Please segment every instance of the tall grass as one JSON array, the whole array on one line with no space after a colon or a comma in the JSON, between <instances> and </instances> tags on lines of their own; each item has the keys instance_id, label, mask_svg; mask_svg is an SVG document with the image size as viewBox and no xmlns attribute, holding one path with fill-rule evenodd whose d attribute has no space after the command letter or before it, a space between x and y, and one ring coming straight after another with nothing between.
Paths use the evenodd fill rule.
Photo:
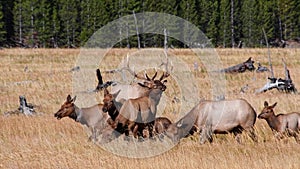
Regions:
<instances>
[{"instance_id":1,"label":"tall grass","mask_svg":"<svg viewBox=\"0 0 300 169\"><path fill-rule=\"evenodd\" d=\"M53 113L57 111L66 98L68 94L74 95L72 87L72 77L75 72L69 71L75 64L80 51L76 49L5 49L0 51L1 62L0 74L0 168L126 168L238 168L300 168L299 156L300 148L292 137L279 142L275 140L270 129L264 120L256 120L256 131L259 139L259 143L253 143L247 136L243 134L243 144L237 144L231 135L216 135L212 144L199 145L197 136L182 139L180 143L170 150L158 156L142 159L135 159L118 156L106 151L92 142L88 142L86 129L79 124L68 118L58 120L53 117ZM242 74L232 75L226 75L226 98L244 98L254 107L258 114L261 110L264 101L277 102L276 113L285 113L293 111L298 111L299 95L281 93L275 90L260 94L255 94L256 90L266 84L268 73L260 73L247 72ZM299 74L300 60L299 56L300 52L298 49L271 49L271 55L276 77L284 77L284 71L281 58L286 59L293 81L298 89L300 83ZM251 57L256 61L260 61L264 66L268 66L267 49L217 49L224 67L240 63ZM28 117L20 115L3 116L4 112L18 108L18 95L25 95L28 102L34 103L43 114L32 117ZM169 100L167 100L169 106L162 115L170 117L173 121L179 117L173 114L180 106L172 102L172 98L178 94L178 87L174 78L170 77L165 94ZM203 71L199 71L195 82L186 83L197 83L200 98L210 98L209 90L210 86L208 75ZM119 62L127 53L138 52L134 49L113 49L107 53L107 61ZM174 49L169 52L181 58L193 69L193 54L190 50L180 49ZM244 93L240 93L240 88L248 83L249 89ZM102 100L102 92L97 94L98 101ZM105 79L111 79L112 75L103 74ZM109 65L99 65L103 71ZM95 76L94 85L98 84Z\"/></svg>"}]
</instances>

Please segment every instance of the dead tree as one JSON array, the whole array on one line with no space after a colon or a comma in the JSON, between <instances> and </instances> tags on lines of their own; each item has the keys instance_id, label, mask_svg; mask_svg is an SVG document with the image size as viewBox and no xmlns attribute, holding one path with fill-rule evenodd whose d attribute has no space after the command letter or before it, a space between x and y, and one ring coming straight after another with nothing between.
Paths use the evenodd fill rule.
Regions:
<instances>
[{"instance_id":1,"label":"dead tree","mask_svg":"<svg viewBox=\"0 0 300 169\"><path fill-rule=\"evenodd\" d=\"M271 77L267 77L269 81L260 89L256 91L256 93L260 93L265 92L269 90L271 90L275 88L280 91L282 92L291 93L297 93L297 90L294 85L290 76L289 70L288 70L285 62L283 58L282 60L284 65L285 73L285 79L280 78L276 78L274 75L272 64L270 56L270 52L268 42L267 37L264 30L263 28L262 30L264 34L268 49L268 56L270 69Z\"/></svg>"},{"instance_id":2,"label":"dead tree","mask_svg":"<svg viewBox=\"0 0 300 169\"><path fill-rule=\"evenodd\" d=\"M287 68L285 61L282 59L284 65L285 73L285 79L273 77L268 77L268 79L269 81L260 89L256 92L258 93L267 92L265 91L271 90L275 88L279 91L289 93L297 93L297 90L294 85L290 76L289 70ZM273 69L271 73L273 76Z\"/></svg>"},{"instance_id":3,"label":"dead tree","mask_svg":"<svg viewBox=\"0 0 300 169\"><path fill-rule=\"evenodd\" d=\"M19 96L19 106L17 110L9 111L10 112L5 112L4 115L21 114L23 114L27 116L31 116L37 114L37 111L36 113L35 108L36 106L30 103L27 103L25 96Z\"/></svg>"},{"instance_id":4,"label":"dead tree","mask_svg":"<svg viewBox=\"0 0 300 169\"><path fill-rule=\"evenodd\" d=\"M250 57L249 59L244 62L230 67L220 70L220 72L231 73L242 73L246 71L246 70L253 71L255 70L255 66L253 65L254 61L250 59L252 58Z\"/></svg>"}]
</instances>

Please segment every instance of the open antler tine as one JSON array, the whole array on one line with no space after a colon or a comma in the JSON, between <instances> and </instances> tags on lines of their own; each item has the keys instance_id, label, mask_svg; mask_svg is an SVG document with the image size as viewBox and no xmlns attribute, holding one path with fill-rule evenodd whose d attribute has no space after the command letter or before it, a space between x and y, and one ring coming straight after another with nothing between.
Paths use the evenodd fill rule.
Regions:
<instances>
[{"instance_id":1,"label":"open antler tine","mask_svg":"<svg viewBox=\"0 0 300 169\"><path fill-rule=\"evenodd\" d=\"M153 81L155 79L157 75L157 70L152 78Z\"/></svg>"},{"instance_id":2,"label":"open antler tine","mask_svg":"<svg viewBox=\"0 0 300 169\"><path fill-rule=\"evenodd\" d=\"M152 81L151 80L148 75L149 74L145 73L146 78L148 81Z\"/></svg>"},{"instance_id":3,"label":"open antler tine","mask_svg":"<svg viewBox=\"0 0 300 169\"><path fill-rule=\"evenodd\" d=\"M161 77L160 76L159 81L162 81L165 75L164 74L166 73L163 73Z\"/></svg>"},{"instance_id":4,"label":"open antler tine","mask_svg":"<svg viewBox=\"0 0 300 169\"><path fill-rule=\"evenodd\" d=\"M134 76L136 78L144 80L148 80L148 79L135 73L135 71L130 68L129 65L129 56L127 53L127 57L126 61L127 63L126 64L126 68L124 69L128 70L128 72Z\"/></svg>"}]
</instances>

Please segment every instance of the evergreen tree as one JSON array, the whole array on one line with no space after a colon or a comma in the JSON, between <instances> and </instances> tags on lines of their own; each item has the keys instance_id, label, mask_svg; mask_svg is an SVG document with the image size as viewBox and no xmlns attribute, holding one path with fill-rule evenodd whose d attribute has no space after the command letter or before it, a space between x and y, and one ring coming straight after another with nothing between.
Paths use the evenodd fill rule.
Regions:
<instances>
[{"instance_id":1,"label":"evergreen tree","mask_svg":"<svg viewBox=\"0 0 300 169\"><path fill-rule=\"evenodd\" d=\"M4 45L5 37L6 32L4 24L6 23L3 21L3 15L4 17L3 12L3 7L1 3L0 4L0 46L3 46Z\"/></svg>"}]
</instances>

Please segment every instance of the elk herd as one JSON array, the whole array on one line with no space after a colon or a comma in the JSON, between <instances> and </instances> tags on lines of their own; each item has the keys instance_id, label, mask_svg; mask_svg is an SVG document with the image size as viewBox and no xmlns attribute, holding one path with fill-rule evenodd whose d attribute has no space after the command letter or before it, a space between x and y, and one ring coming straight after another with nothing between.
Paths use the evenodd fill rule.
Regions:
<instances>
[{"instance_id":1,"label":"elk herd","mask_svg":"<svg viewBox=\"0 0 300 169\"><path fill-rule=\"evenodd\" d=\"M88 127L92 134L88 139L103 144L111 142L122 136L126 140L136 139L141 141L147 138L154 141L157 138L162 141L167 138L174 143L179 142L181 138L186 137L195 133L199 133L199 140L201 144L213 141L213 134L223 134L232 133L238 143L242 143L241 136L241 132L246 132L249 137L256 143L258 138L255 132L255 126L256 118L261 119L265 119L277 139L281 139L285 136L293 136L298 143L300 143L299 135L300 127L300 113L281 114L275 115L274 110L276 103L270 106L266 101L262 111L258 116L252 106L245 99L224 100L218 101L202 100L196 105L184 116L176 122L172 122L166 117L157 117L157 107L161 99L162 95L167 88L167 79L170 74L167 68L157 79L158 74L157 70L151 78L147 73L141 76L130 70L134 77L138 78L142 82L128 85L121 84L111 81L104 83L99 69L97 69L98 85L95 90L104 90L103 102L87 108L80 108L75 105L76 95L72 98L69 94L61 107L54 115L58 119L68 117ZM110 93L108 88L111 88Z\"/></svg>"}]
</instances>

